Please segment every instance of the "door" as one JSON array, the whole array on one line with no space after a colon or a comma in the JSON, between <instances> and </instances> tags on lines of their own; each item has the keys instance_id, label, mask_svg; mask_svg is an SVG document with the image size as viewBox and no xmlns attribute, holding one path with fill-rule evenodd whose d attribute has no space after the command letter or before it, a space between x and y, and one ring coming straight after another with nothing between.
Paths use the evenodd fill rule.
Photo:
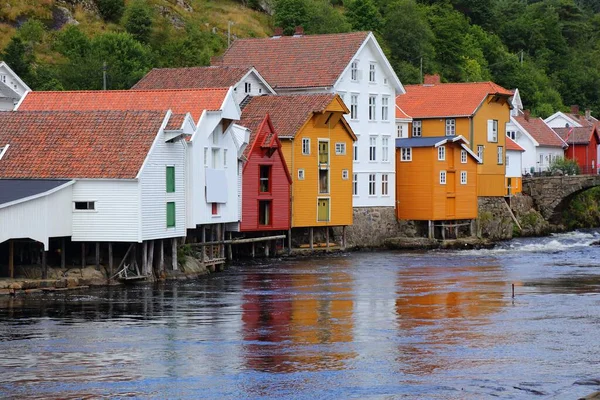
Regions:
<instances>
[{"instance_id":1,"label":"door","mask_svg":"<svg viewBox=\"0 0 600 400\"><path fill-rule=\"evenodd\" d=\"M329 199L324 199L320 198L319 200L318 198L318 216L317 221L322 222L328 222L329 220Z\"/></svg>"},{"instance_id":2,"label":"door","mask_svg":"<svg viewBox=\"0 0 600 400\"><path fill-rule=\"evenodd\" d=\"M319 163L322 164L328 164L329 158L329 142L323 141L319 141Z\"/></svg>"},{"instance_id":3,"label":"door","mask_svg":"<svg viewBox=\"0 0 600 400\"><path fill-rule=\"evenodd\" d=\"M448 218L454 217L456 212L455 211L456 207L455 190L456 190L455 185L456 184L455 173L454 171L447 171L447 177L446 188L447 192L446 203L446 214Z\"/></svg>"}]
</instances>

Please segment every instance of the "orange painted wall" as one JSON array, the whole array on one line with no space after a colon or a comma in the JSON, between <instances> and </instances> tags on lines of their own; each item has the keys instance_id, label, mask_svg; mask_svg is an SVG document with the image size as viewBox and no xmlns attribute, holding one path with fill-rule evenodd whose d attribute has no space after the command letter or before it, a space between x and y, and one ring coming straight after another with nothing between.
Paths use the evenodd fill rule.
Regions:
<instances>
[{"instance_id":1,"label":"orange painted wall","mask_svg":"<svg viewBox=\"0 0 600 400\"><path fill-rule=\"evenodd\" d=\"M396 149L396 190L397 202L396 213L398 219L411 220L440 220L473 219L477 217L478 204L477 199L477 162L469 155L466 164L461 163L461 149L459 144L446 144L446 160L438 161L438 148L432 147L412 148L412 162L401 161L401 149ZM440 184L440 173L443 169L447 172L447 185ZM460 177L461 171L467 171L467 185L460 184Z\"/></svg>"},{"instance_id":2,"label":"orange painted wall","mask_svg":"<svg viewBox=\"0 0 600 400\"><path fill-rule=\"evenodd\" d=\"M511 180L511 186L510 193L511 195L515 195L522 192L522 178L520 177L512 177ZM509 194L508 187L508 178L505 178L505 194Z\"/></svg>"},{"instance_id":3,"label":"orange painted wall","mask_svg":"<svg viewBox=\"0 0 600 400\"><path fill-rule=\"evenodd\" d=\"M422 130L422 137L434 137L445 136L445 129L446 119L442 118L435 119L425 119L421 120ZM469 141L470 123L469 118L455 118L455 130L457 135L461 135ZM412 137L412 122L409 125L409 137Z\"/></svg>"}]
</instances>

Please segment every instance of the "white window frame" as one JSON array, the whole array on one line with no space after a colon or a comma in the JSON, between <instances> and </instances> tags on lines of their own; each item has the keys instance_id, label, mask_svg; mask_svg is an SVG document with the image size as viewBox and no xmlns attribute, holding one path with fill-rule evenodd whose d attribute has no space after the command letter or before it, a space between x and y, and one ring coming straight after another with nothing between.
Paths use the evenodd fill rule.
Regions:
<instances>
[{"instance_id":1,"label":"white window frame","mask_svg":"<svg viewBox=\"0 0 600 400\"><path fill-rule=\"evenodd\" d=\"M485 146L481 145L477 145L477 154L479 159L483 162L484 158L484 152Z\"/></svg>"},{"instance_id":2,"label":"white window frame","mask_svg":"<svg viewBox=\"0 0 600 400\"><path fill-rule=\"evenodd\" d=\"M311 142L310 138L302 138L302 154L304 155L308 155L312 154L310 152Z\"/></svg>"},{"instance_id":3,"label":"white window frame","mask_svg":"<svg viewBox=\"0 0 600 400\"><path fill-rule=\"evenodd\" d=\"M358 66L359 64L359 60L356 59L352 61L351 66L351 81L358 82L359 80L359 76L358 72L359 72Z\"/></svg>"},{"instance_id":4,"label":"white window frame","mask_svg":"<svg viewBox=\"0 0 600 400\"><path fill-rule=\"evenodd\" d=\"M358 188L359 190L358 181L358 175L359 174L355 173L353 175L353 182L352 180L353 188L353 196L358 196Z\"/></svg>"},{"instance_id":5,"label":"white window frame","mask_svg":"<svg viewBox=\"0 0 600 400\"><path fill-rule=\"evenodd\" d=\"M377 152L376 153L377 145L377 136L370 136L369 139L369 161L372 162L376 162L377 160L377 156L376 158Z\"/></svg>"},{"instance_id":6,"label":"white window frame","mask_svg":"<svg viewBox=\"0 0 600 400\"><path fill-rule=\"evenodd\" d=\"M466 150L462 149L461 150L461 162L462 164L466 164L468 159L468 155Z\"/></svg>"},{"instance_id":7,"label":"white window frame","mask_svg":"<svg viewBox=\"0 0 600 400\"><path fill-rule=\"evenodd\" d=\"M369 112L368 113L368 120L371 121L376 121L376 113L377 115L376 109L377 99L377 95L369 95L369 99L368 108Z\"/></svg>"},{"instance_id":8,"label":"white window frame","mask_svg":"<svg viewBox=\"0 0 600 400\"><path fill-rule=\"evenodd\" d=\"M408 162L412 161L412 148L401 148L401 162Z\"/></svg>"},{"instance_id":9,"label":"white window frame","mask_svg":"<svg viewBox=\"0 0 600 400\"><path fill-rule=\"evenodd\" d=\"M389 174L382 174L381 177L381 184L382 182L381 189L381 195L384 196L389 196Z\"/></svg>"},{"instance_id":10,"label":"white window frame","mask_svg":"<svg viewBox=\"0 0 600 400\"><path fill-rule=\"evenodd\" d=\"M387 136L382 136L382 145L381 149L382 149L381 161L384 162L389 162L389 137Z\"/></svg>"},{"instance_id":11,"label":"white window frame","mask_svg":"<svg viewBox=\"0 0 600 400\"><path fill-rule=\"evenodd\" d=\"M359 156L358 141L355 141L353 144L353 161L355 162L359 161Z\"/></svg>"},{"instance_id":12,"label":"white window frame","mask_svg":"<svg viewBox=\"0 0 600 400\"><path fill-rule=\"evenodd\" d=\"M381 116L381 120L385 122L389 122L389 96L382 96L381 105L382 114Z\"/></svg>"},{"instance_id":13,"label":"white window frame","mask_svg":"<svg viewBox=\"0 0 600 400\"><path fill-rule=\"evenodd\" d=\"M403 134L403 128L404 128L403 124L397 124L396 129L397 138L402 138Z\"/></svg>"},{"instance_id":14,"label":"white window frame","mask_svg":"<svg viewBox=\"0 0 600 400\"><path fill-rule=\"evenodd\" d=\"M438 161L445 161L446 157L446 150L445 146L439 146L438 149Z\"/></svg>"},{"instance_id":15,"label":"white window frame","mask_svg":"<svg viewBox=\"0 0 600 400\"><path fill-rule=\"evenodd\" d=\"M79 213L80 212L88 213L93 212L98 212L96 205L96 200L86 200L88 201L82 200L75 200L71 203L73 204L72 208L73 212ZM89 207L91 203L92 207L93 208L80 209L76 209L76 203L86 203L87 208L88 207Z\"/></svg>"},{"instance_id":16,"label":"white window frame","mask_svg":"<svg viewBox=\"0 0 600 400\"><path fill-rule=\"evenodd\" d=\"M344 180L348 180L349 176L349 171L347 169L343 169L342 172L342 179Z\"/></svg>"},{"instance_id":17,"label":"white window frame","mask_svg":"<svg viewBox=\"0 0 600 400\"><path fill-rule=\"evenodd\" d=\"M420 120L414 120L413 122L412 137L421 137L422 135L422 121Z\"/></svg>"},{"instance_id":18,"label":"white window frame","mask_svg":"<svg viewBox=\"0 0 600 400\"><path fill-rule=\"evenodd\" d=\"M244 90L245 94L250 94L252 90L252 86L250 82L245 82Z\"/></svg>"},{"instance_id":19,"label":"white window frame","mask_svg":"<svg viewBox=\"0 0 600 400\"><path fill-rule=\"evenodd\" d=\"M369 174L369 196L376 196L376 182L377 182L376 178L376 174Z\"/></svg>"},{"instance_id":20,"label":"white window frame","mask_svg":"<svg viewBox=\"0 0 600 400\"><path fill-rule=\"evenodd\" d=\"M336 143L335 144L335 154L338 155L346 155L346 143L342 142L338 142Z\"/></svg>"},{"instance_id":21,"label":"white window frame","mask_svg":"<svg viewBox=\"0 0 600 400\"><path fill-rule=\"evenodd\" d=\"M516 140L516 131L507 131L506 134L506 136L512 139L512 140Z\"/></svg>"},{"instance_id":22,"label":"white window frame","mask_svg":"<svg viewBox=\"0 0 600 400\"><path fill-rule=\"evenodd\" d=\"M9 144L4 145L6 146L0 147L0 160L1 160L7 151L9 147Z\"/></svg>"},{"instance_id":23,"label":"white window frame","mask_svg":"<svg viewBox=\"0 0 600 400\"><path fill-rule=\"evenodd\" d=\"M371 62L369 65L369 82L372 83L376 83L376 64L375 62Z\"/></svg>"},{"instance_id":24,"label":"white window frame","mask_svg":"<svg viewBox=\"0 0 600 400\"><path fill-rule=\"evenodd\" d=\"M455 136L456 134L456 120L454 119L446 119L445 122L445 135L448 136Z\"/></svg>"},{"instance_id":25,"label":"white window frame","mask_svg":"<svg viewBox=\"0 0 600 400\"><path fill-rule=\"evenodd\" d=\"M298 180L304 180L305 178L305 173L304 169L298 169L297 174Z\"/></svg>"},{"instance_id":26,"label":"white window frame","mask_svg":"<svg viewBox=\"0 0 600 400\"><path fill-rule=\"evenodd\" d=\"M487 123L487 130L488 128L487 137L487 141L491 143L497 143L498 141L498 120L488 120Z\"/></svg>"},{"instance_id":27,"label":"white window frame","mask_svg":"<svg viewBox=\"0 0 600 400\"><path fill-rule=\"evenodd\" d=\"M498 165L502 165L504 162L504 150L503 146L498 146L497 151L497 163Z\"/></svg>"},{"instance_id":28,"label":"white window frame","mask_svg":"<svg viewBox=\"0 0 600 400\"><path fill-rule=\"evenodd\" d=\"M446 185L447 179L447 174L445 170L441 170L443 171L440 171L439 179L440 185Z\"/></svg>"},{"instance_id":29,"label":"white window frame","mask_svg":"<svg viewBox=\"0 0 600 400\"><path fill-rule=\"evenodd\" d=\"M351 94L350 105L350 119L353 120L358 120L358 112L359 94L353 93Z\"/></svg>"},{"instance_id":30,"label":"white window frame","mask_svg":"<svg viewBox=\"0 0 600 400\"><path fill-rule=\"evenodd\" d=\"M461 171L460 178L460 184L462 185L466 185L467 183L467 171Z\"/></svg>"}]
</instances>

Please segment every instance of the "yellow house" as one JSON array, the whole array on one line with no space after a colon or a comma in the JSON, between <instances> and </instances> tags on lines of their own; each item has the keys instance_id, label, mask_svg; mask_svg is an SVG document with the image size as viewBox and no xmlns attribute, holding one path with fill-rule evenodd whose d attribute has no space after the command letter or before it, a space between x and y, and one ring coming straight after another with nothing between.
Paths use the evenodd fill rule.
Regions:
<instances>
[{"instance_id":1,"label":"yellow house","mask_svg":"<svg viewBox=\"0 0 600 400\"><path fill-rule=\"evenodd\" d=\"M468 139L470 148L483 162L477 166L477 196L502 196L506 195L505 182L506 125L510 119L510 110L511 106L509 102L512 92L492 82L460 83L440 83L439 76L427 76L423 85L406 85L406 94L397 97L396 101L397 107L412 118L412 122L409 126L409 137L432 137L461 135Z\"/></svg>"},{"instance_id":2,"label":"yellow house","mask_svg":"<svg viewBox=\"0 0 600 400\"><path fill-rule=\"evenodd\" d=\"M281 141L283 154L292 178L291 195L291 228L310 228L311 244L313 227L351 226L353 218L352 196L353 156L353 143L357 138L343 116L350 112L337 94L294 95L262 96L252 98L243 109L244 119L248 114L258 116L268 114Z\"/></svg>"}]
</instances>

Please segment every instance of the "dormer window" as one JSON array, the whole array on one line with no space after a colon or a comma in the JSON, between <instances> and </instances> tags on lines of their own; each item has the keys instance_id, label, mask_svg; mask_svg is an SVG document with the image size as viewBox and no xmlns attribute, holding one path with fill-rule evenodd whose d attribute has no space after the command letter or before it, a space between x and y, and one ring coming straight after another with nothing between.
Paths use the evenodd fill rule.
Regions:
<instances>
[{"instance_id":1,"label":"dormer window","mask_svg":"<svg viewBox=\"0 0 600 400\"><path fill-rule=\"evenodd\" d=\"M8 144L4 145L6 146L0 147L0 160L1 160L7 151L9 147L9 145Z\"/></svg>"},{"instance_id":2,"label":"dormer window","mask_svg":"<svg viewBox=\"0 0 600 400\"><path fill-rule=\"evenodd\" d=\"M369 82L374 83L376 82L376 66L374 63L370 63L369 68Z\"/></svg>"},{"instance_id":3,"label":"dormer window","mask_svg":"<svg viewBox=\"0 0 600 400\"><path fill-rule=\"evenodd\" d=\"M247 82L245 84L245 93L247 94L251 93L251 83Z\"/></svg>"},{"instance_id":4,"label":"dormer window","mask_svg":"<svg viewBox=\"0 0 600 400\"><path fill-rule=\"evenodd\" d=\"M4 83L6 83L6 75L2 74L1 76L0 74L0 80Z\"/></svg>"}]
</instances>

